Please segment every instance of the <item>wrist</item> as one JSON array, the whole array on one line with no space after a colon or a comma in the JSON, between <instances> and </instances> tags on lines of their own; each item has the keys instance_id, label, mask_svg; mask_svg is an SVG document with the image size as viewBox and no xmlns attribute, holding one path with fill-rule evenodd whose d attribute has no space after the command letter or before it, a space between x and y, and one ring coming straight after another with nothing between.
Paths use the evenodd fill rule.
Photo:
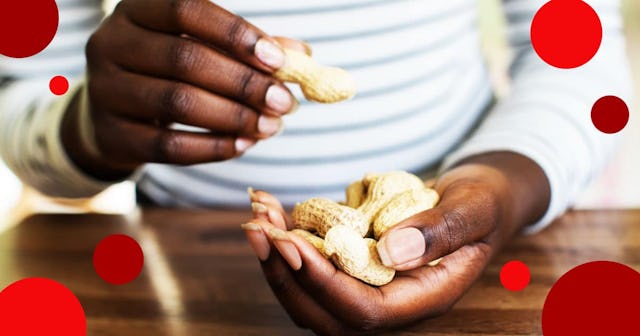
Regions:
<instances>
[{"instance_id":1,"label":"wrist","mask_svg":"<svg viewBox=\"0 0 640 336\"><path fill-rule=\"evenodd\" d=\"M60 136L65 152L75 166L87 174L99 180L106 181L119 181L125 179L133 173L136 167L116 167L100 155L95 144L90 145L86 143L86 136L82 136L80 113L89 112L81 110L87 106L82 106L82 95L86 93L83 89L79 89L75 94L66 110L62 120L60 131Z\"/></svg>"},{"instance_id":2,"label":"wrist","mask_svg":"<svg viewBox=\"0 0 640 336\"><path fill-rule=\"evenodd\" d=\"M489 186L495 190L503 205L505 220L511 224L512 230L516 231L525 226L535 223L546 213L550 200L550 189L549 182L542 168L532 160L525 156L514 152L502 151L485 153L469 157L457 163L452 169L474 166L475 167L485 167L474 170L481 171L476 178L485 180Z\"/></svg>"}]
</instances>

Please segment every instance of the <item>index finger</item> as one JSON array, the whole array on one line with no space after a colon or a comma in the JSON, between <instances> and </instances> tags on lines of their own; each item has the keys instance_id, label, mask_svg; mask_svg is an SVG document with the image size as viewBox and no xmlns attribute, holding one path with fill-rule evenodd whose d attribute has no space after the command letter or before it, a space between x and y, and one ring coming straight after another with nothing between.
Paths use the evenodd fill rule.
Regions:
<instances>
[{"instance_id":1,"label":"index finger","mask_svg":"<svg viewBox=\"0 0 640 336\"><path fill-rule=\"evenodd\" d=\"M121 2L120 7L134 23L145 28L173 34L186 34L213 46L226 53L255 68L268 72L279 69L285 63L285 55L278 43L271 37L242 18L207 0L173 0L169 1L145 0L130 0Z\"/></svg>"}]
</instances>

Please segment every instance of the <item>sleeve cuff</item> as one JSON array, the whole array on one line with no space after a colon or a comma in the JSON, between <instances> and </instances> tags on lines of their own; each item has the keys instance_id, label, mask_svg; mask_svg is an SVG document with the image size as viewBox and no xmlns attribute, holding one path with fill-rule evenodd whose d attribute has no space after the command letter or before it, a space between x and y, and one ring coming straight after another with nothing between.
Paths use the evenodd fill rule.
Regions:
<instances>
[{"instance_id":1,"label":"sleeve cuff","mask_svg":"<svg viewBox=\"0 0 640 336\"><path fill-rule=\"evenodd\" d=\"M60 136L62 120L67 107L72 99L84 86L84 81L79 82L62 98L52 104L47 112L50 117L49 121L50 125L46 128L45 135L47 139L50 162L54 175L51 177L58 180L58 184L64 184L64 188L47 193L55 196L73 198L84 198L94 196L119 181L102 181L92 177L85 173L77 167L75 165L66 153Z\"/></svg>"}]
</instances>

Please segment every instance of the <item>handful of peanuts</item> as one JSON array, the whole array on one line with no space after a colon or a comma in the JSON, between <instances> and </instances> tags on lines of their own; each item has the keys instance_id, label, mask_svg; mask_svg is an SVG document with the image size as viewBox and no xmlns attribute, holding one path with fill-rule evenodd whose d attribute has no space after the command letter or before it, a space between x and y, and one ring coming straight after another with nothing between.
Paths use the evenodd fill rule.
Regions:
<instances>
[{"instance_id":1,"label":"handful of peanuts","mask_svg":"<svg viewBox=\"0 0 640 336\"><path fill-rule=\"evenodd\" d=\"M426 187L420 178L407 172L391 172L381 174L368 174L362 180L352 183L346 190L346 201L344 205L325 198L316 197L296 205L292 215L295 227L293 232L308 241L339 268L350 275L374 286L382 286L393 280L396 271L383 265L376 248L377 241L389 228L405 219L435 206L440 198L435 190ZM437 261L429 265L434 267Z\"/></svg>"}]
</instances>

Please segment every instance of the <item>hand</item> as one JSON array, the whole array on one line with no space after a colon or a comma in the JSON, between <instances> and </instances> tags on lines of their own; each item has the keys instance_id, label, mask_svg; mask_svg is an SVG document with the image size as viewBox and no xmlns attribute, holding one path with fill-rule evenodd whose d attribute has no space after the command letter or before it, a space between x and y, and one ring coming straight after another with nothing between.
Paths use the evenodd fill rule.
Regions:
<instances>
[{"instance_id":1,"label":"hand","mask_svg":"<svg viewBox=\"0 0 640 336\"><path fill-rule=\"evenodd\" d=\"M441 196L441 202L434 208L416 215L400 223L384 235L379 246L387 255L387 264L399 270L393 282L381 287L372 287L338 270L306 241L293 234L282 231L291 226L280 204L273 196L261 191L255 192L252 197L255 218L243 227L251 244L262 262L263 271L273 291L292 318L298 325L326 335L356 334L390 329L444 313L467 291L502 245L523 225L533 222L545 212L549 196L548 183L541 169L527 158L511 153L490 153L469 159L446 173L437 180L435 186ZM434 267L424 266L429 262L442 257L441 263Z\"/></svg>"},{"instance_id":2,"label":"hand","mask_svg":"<svg viewBox=\"0 0 640 336\"><path fill-rule=\"evenodd\" d=\"M86 158L86 150L78 147L70 136L64 142L73 159L98 175L116 171L129 171L146 162L166 163L186 165L229 159L240 155L257 141L278 133L282 126L280 117L294 109L297 103L286 87L270 75L284 64L283 46L306 51L305 45L298 41L272 38L241 18L206 0L178 0L174 1L124 0L117 7L114 12L91 37L86 48L88 67L88 94L99 157ZM208 133L174 130L168 127L172 122L208 129ZM66 122L70 128L78 123Z\"/></svg>"}]
</instances>

